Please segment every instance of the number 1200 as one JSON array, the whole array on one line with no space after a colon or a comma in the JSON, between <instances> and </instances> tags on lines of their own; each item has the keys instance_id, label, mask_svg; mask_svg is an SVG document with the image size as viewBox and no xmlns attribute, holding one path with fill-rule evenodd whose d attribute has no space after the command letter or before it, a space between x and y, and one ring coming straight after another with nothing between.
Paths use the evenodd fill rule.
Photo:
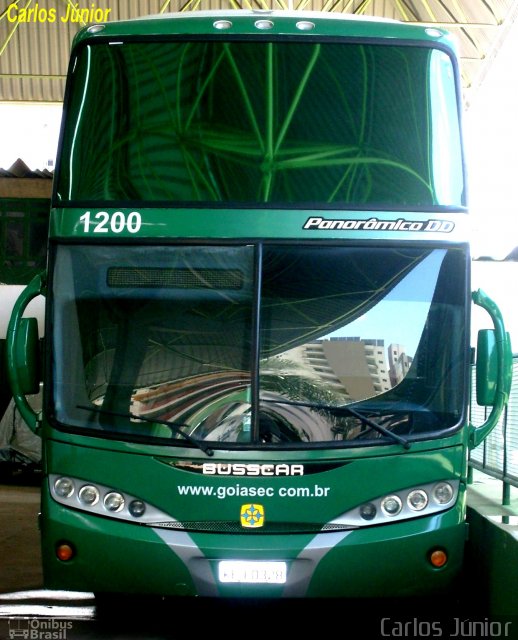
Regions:
<instances>
[{"instance_id":1,"label":"number 1200","mask_svg":"<svg viewBox=\"0 0 518 640\"><path fill-rule=\"evenodd\" d=\"M86 211L80 218L80 222L84 225L84 232L87 233L91 232L96 233L109 233L107 232L120 233L127 230L130 233L136 233L140 230L142 221L140 213L135 211L128 214L118 211L111 214L105 211L100 211L92 215L90 211Z\"/></svg>"}]
</instances>

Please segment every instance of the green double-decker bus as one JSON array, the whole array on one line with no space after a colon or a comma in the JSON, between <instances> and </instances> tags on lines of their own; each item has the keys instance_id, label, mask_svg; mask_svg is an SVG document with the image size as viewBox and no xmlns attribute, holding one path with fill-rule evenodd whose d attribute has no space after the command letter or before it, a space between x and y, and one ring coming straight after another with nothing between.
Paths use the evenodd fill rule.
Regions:
<instances>
[{"instance_id":1,"label":"green double-decker bus","mask_svg":"<svg viewBox=\"0 0 518 640\"><path fill-rule=\"evenodd\" d=\"M454 585L463 565L468 452L494 428L507 400L510 380L510 341L498 309L482 290L471 293L469 224L462 142L459 73L454 43L443 29L323 13L220 11L166 15L86 27L73 41L51 209L47 270L29 284L15 305L8 332L9 372L13 395L27 423L43 437L42 550L45 586L55 589L182 596L281 598L404 596L446 591ZM29 301L42 293L46 299L44 362L38 364L36 321L23 315ZM478 402L489 407L487 422L473 427L468 414L475 353ZM486 309L492 329L483 329L472 347L470 317L473 303ZM33 412L26 398L43 382L42 414Z\"/></svg>"}]
</instances>

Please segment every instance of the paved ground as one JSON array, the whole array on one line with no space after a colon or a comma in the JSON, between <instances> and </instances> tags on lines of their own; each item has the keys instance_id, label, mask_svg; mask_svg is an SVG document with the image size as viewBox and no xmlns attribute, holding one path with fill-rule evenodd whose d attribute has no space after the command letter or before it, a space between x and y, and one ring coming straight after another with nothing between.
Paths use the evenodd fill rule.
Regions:
<instances>
[{"instance_id":1,"label":"paved ground","mask_svg":"<svg viewBox=\"0 0 518 640\"><path fill-rule=\"evenodd\" d=\"M0 593L7 593L15 591L42 588L42 579L40 545L38 525L39 501L39 488L32 486L18 486L0 485Z\"/></svg>"}]
</instances>

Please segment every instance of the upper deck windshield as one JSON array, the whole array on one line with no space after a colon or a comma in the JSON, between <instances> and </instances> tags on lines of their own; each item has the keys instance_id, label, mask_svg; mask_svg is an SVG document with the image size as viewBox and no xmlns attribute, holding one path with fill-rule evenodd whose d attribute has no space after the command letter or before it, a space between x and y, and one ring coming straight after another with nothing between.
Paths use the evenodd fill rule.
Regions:
<instances>
[{"instance_id":1,"label":"upper deck windshield","mask_svg":"<svg viewBox=\"0 0 518 640\"><path fill-rule=\"evenodd\" d=\"M170 206L273 206L406 209L459 208L464 206L464 183L455 72L451 58L444 51L425 44L359 42L273 41L249 39L245 41L100 41L82 46L74 57L67 103L67 116L56 183L55 204Z\"/></svg>"},{"instance_id":2,"label":"upper deck windshield","mask_svg":"<svg viewBox=\"0 0 518 640\"><path fill-rule=\"evenodd\" d=\"M462 249L251 243L225 246L140 246L60 245L55 249L54 290L51 313L53 361L53 417L63 427L95 435L185 445L181 432L211 446L252 447L348 446L394 442L389 433L408 439L427 438L459 426L467 391L464 376L468 354L466 331L466 254Z\"/></svg>"}]
</instances>

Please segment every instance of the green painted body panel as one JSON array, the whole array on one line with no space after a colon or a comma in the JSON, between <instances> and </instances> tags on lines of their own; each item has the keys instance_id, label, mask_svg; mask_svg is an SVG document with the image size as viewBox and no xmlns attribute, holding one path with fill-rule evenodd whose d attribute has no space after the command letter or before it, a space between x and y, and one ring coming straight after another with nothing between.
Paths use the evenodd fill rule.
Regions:
<instances>
[{"instance_id":1,"label":"green painted body panel","mask_svg":"<svg viewBox=\"0 0 518 640\"><path fill-rule=\"evenodd\" d=\"M329 454L325 471L318 472L324 462L318 460L312 463L310 455L299 452L289 462L304 464L304 476L233 477L209 476L171 466L178 460L192 463L219 462L217 453L214 458L185 456L164 449L161 456L150 456L145 450L131 454L55 442L48 442L48 466L53 473L77 477L89 482L97 482L136 496L180 521L231 521L238 522L240 505L256 500L264 502L267 520L271 522L314 523L321 526L345 512L363 503L378 497L380 490L385 494L416 485L447 479L461 479L465 469L463 447L433 448L419 452L410 451L389 456L380 448L374 456L364 449L362 456L352 457L348 452ZM249 458L250 462L267 463L287 463L285 454L270 454L256 451ZM201 485L213 495L181 496L177 487L195 487ZM273 488L273 497L250 495L251 488ZM281 493L294 493L293 488L308 497L280 497ZM231 457L235 462L245 460L240 451ZM239 495L227 496L230 491Z\"/></svg>"},{"instance_id":2,"label":"green painted body panel","mask_svg":"<svg viewBox=\"0 0 518 640\"><path fill-rule=\"evenodd\" d=\"M107 215L101 231L95 231L94 217L102 209L80 208L52 209L50 220L50 238L67 238L95 240L113 238L138 242L142 238L175 240L204 239L274 238L297 239L337 239L352 238L360 240L388 240L458 242L465 242L469 229L468 216L457 212L452 214L415 212L400 214L393 212L374 212L328 210L324 211L272 209L172 209L162 208L138 209L142 222L139 232L130 232L126 226L116 233L110 230L110 223L115 213L120 212L127 218L135 209L103 209ZM87 210L91 212L91 220L89 226L80 220ZM321 223L315 223L305 229L308 219L322 219Z\"/></svg>"},{"instance_id":3,"label":"green painted body panel","mask_svg":"<svg viewBox=\"0 0 518 640\"><path fill-rule=\"evenodd\" d=\"M393 597L435 593L449 587L462 567L466 530L463 501L455 508L439 516L430 517L352 532L329 550L320 561L298 560L302 562L317 564L311 582L298 591L297 585L221 585L216 581L216 562L221 559L286 560L292 568L305 548L315 542L322 545L334 542L333 533L321 534L321 538L305 535L229 535L199 534L190 536L196 550L187 561L181 558L182 546L178 545L177 552L160 538L156 529L111 521L65 509L46 496L43 533L43 566L46 587L61 589L145 593L180 596L243 597L384 597L388 589ZM68 540L74 544L77 555L69 564L55 559L53 551L57 541ZM444 568L434 569L426 559L429 551L435 547L447 548L450 560ZM191 572L196 574L196 565L205 565L210 579L205 580L193 579Z\"/></svg>"},{"instance_id":4,"label":"green painted body panel","mask_svg":"<svg viewBox=\"0 0 518 640\"><path fill-rule=\"evenodd\" d=\"M465 197L455 40L445 30L324 13L223 11L167 15L85 27L72 43L66 114L49 228L47 397L37 423L43 436L42 551L45 587L53 589L219 597L351 597L410 596L447 591L461 571L465 544L468 430L463 422L467 405L468 303L469 225ZM300 396L266 383L289 377L290 366L261 365L261 358L335 338L356 344L356 336L327 337L342 318L361 319L402 281L412 260L429 251L432 276L407 285L395 324L413 307L402 303L425 300L434 313L423 314L422 348L400 355L398 375L371 383L372 357L362 356L370 390L353 391L355 379L345 367L340 374L350 385L347 401L309 395L300 372ZM268 391L263 399L293 411L307 432L311 410L330 413L310 440L267 440L259 430L260 385ZM350 402L391 395L393 404L409 402L400 419L387 422L393 438L375 423L376 436L362 441L341 415ZM143 397L170 383L182 402L212 391L210 375L235 372L234 391L192 409L194 417L158 405L134 416ZM286 562L286 584L224 583L217 570L222 560ZM209 454L203 452L205 423L232 402L250 405L255 439L231 440L227 434L207 436ZM222 263L231 272L242 267L242 286L194 284L185 274L216 277L218 249L232 245ZM361 57L347 59L359 78L341 76L345 62L314 53L326 42L361 50ZM382 499L402 496L426 486L426 507L405 503L392 521ZM126 504L145 503L146 517L102 507L106 495L122 493ZM337 91L321 124L313 117L322 102L321 70ZM137 383L150 330L149 344L163 346L145 381ZM455 497L432 508L433 491L442 480L452 482ZM306 62L283 57L288 42L302 43ZM243 516L248 506L265 511L260 526L250 526ZM100 488L94 504L81 503L80 492L89 484ZM439 569L428 558L433 549L445 549L449 560ZM130 280L140 268L158 279L147 287ZM57 560L55 547L66 542L75 552L69 561ZM408 44L431 58L426 65L410 62ZM378 342L389 318L382 313L369 342ZM315 197L306 185L324 184L335 167L343 167ZM398 67L381 53L380 45L395 45ZM403 423L415 405L425 410L411 427ZM175 268L187 284L162 284ZM401 86L410 91L399 111L394 98ZM337 284L322 285L336 260ZM299 243L308 274L295 267ZM272 311L272 338L260 330L271 322L261 304ZM354 300L337 309L325 306L342 297ZM384 415L369 419L359 413L360 431ZM196 41L212 52L197 59ZM285 176L278 191L272 186L277 174ZM404 379L415 355L414 378ZM390 339L398 349L408 333ZM341 250L357 257L339 263ZM239 67L236 56L252 42ZM251 430L243 409L241 431ZM265 254L274 266L260 271ZM196 296L211 303L189 306ZM369 102L369 89L383 78ZM378 508L373 524L367 507ZM145 264L147 250L159 256ZM212 314L224 319L213 329ZM456 367L457 385L447 378ZM287 67L296 80L287 82Z\"/></svg>"},{"instance_id":5,"label":"green painted body panel","mask_svg":"<svg viewBox=\"0 0 518 640\"><path fill-rule=\"evenodd\" d=\"M43 498L43 550L45 583L48 587L100 591L127 591L173 595L243 597L335 597L384 596L389 584L392 595L399 596L437 591L449 585L462 566L465 531L465 445L437 448L431 443L420 443L410 452L390 446L391 456L385 447L340 452L286 452L283 456L254 452L238 456L241 461L304 463L305 475L296 477L211 477L172 467L177 460L192 464L208 460L190 451L163 449L154 455L136 445L126 447L101 441L102 449L47 439L47 469L61 475L69 475L135 495L179 520L214 523L239 520L240 507L251 500L247 493L252 488L273 488L273 496L260 498L268 522L313 522L318 525L314 532L264 535L255 530L228 534L176 531L115 521L57 505L45 486ZM345 511L378 496L380 489L387 493L411 486L446 479L461 479L458 501L448 511L436 515L349 531L318 532L319 527ZM228 585L217 582L216 561L227 560L280 560L288 562L288 581L286 585ZM61 562L54 557L53 548L63 539L72 544L78 554L70 563ZM450 561L441 569L433 569L427 559L428 552L437 546L448 550ZM177 487L211 487L213 496L185 497ZM283 491L296 491L299 487L310 488L306 497L278 496ZM311 579L297 581L297 571L312 564ZM236 453L225 452L214 461L236 460ZM222 497L221 490L230 488L244 495Z\"/></svg>"}]
</instances>

